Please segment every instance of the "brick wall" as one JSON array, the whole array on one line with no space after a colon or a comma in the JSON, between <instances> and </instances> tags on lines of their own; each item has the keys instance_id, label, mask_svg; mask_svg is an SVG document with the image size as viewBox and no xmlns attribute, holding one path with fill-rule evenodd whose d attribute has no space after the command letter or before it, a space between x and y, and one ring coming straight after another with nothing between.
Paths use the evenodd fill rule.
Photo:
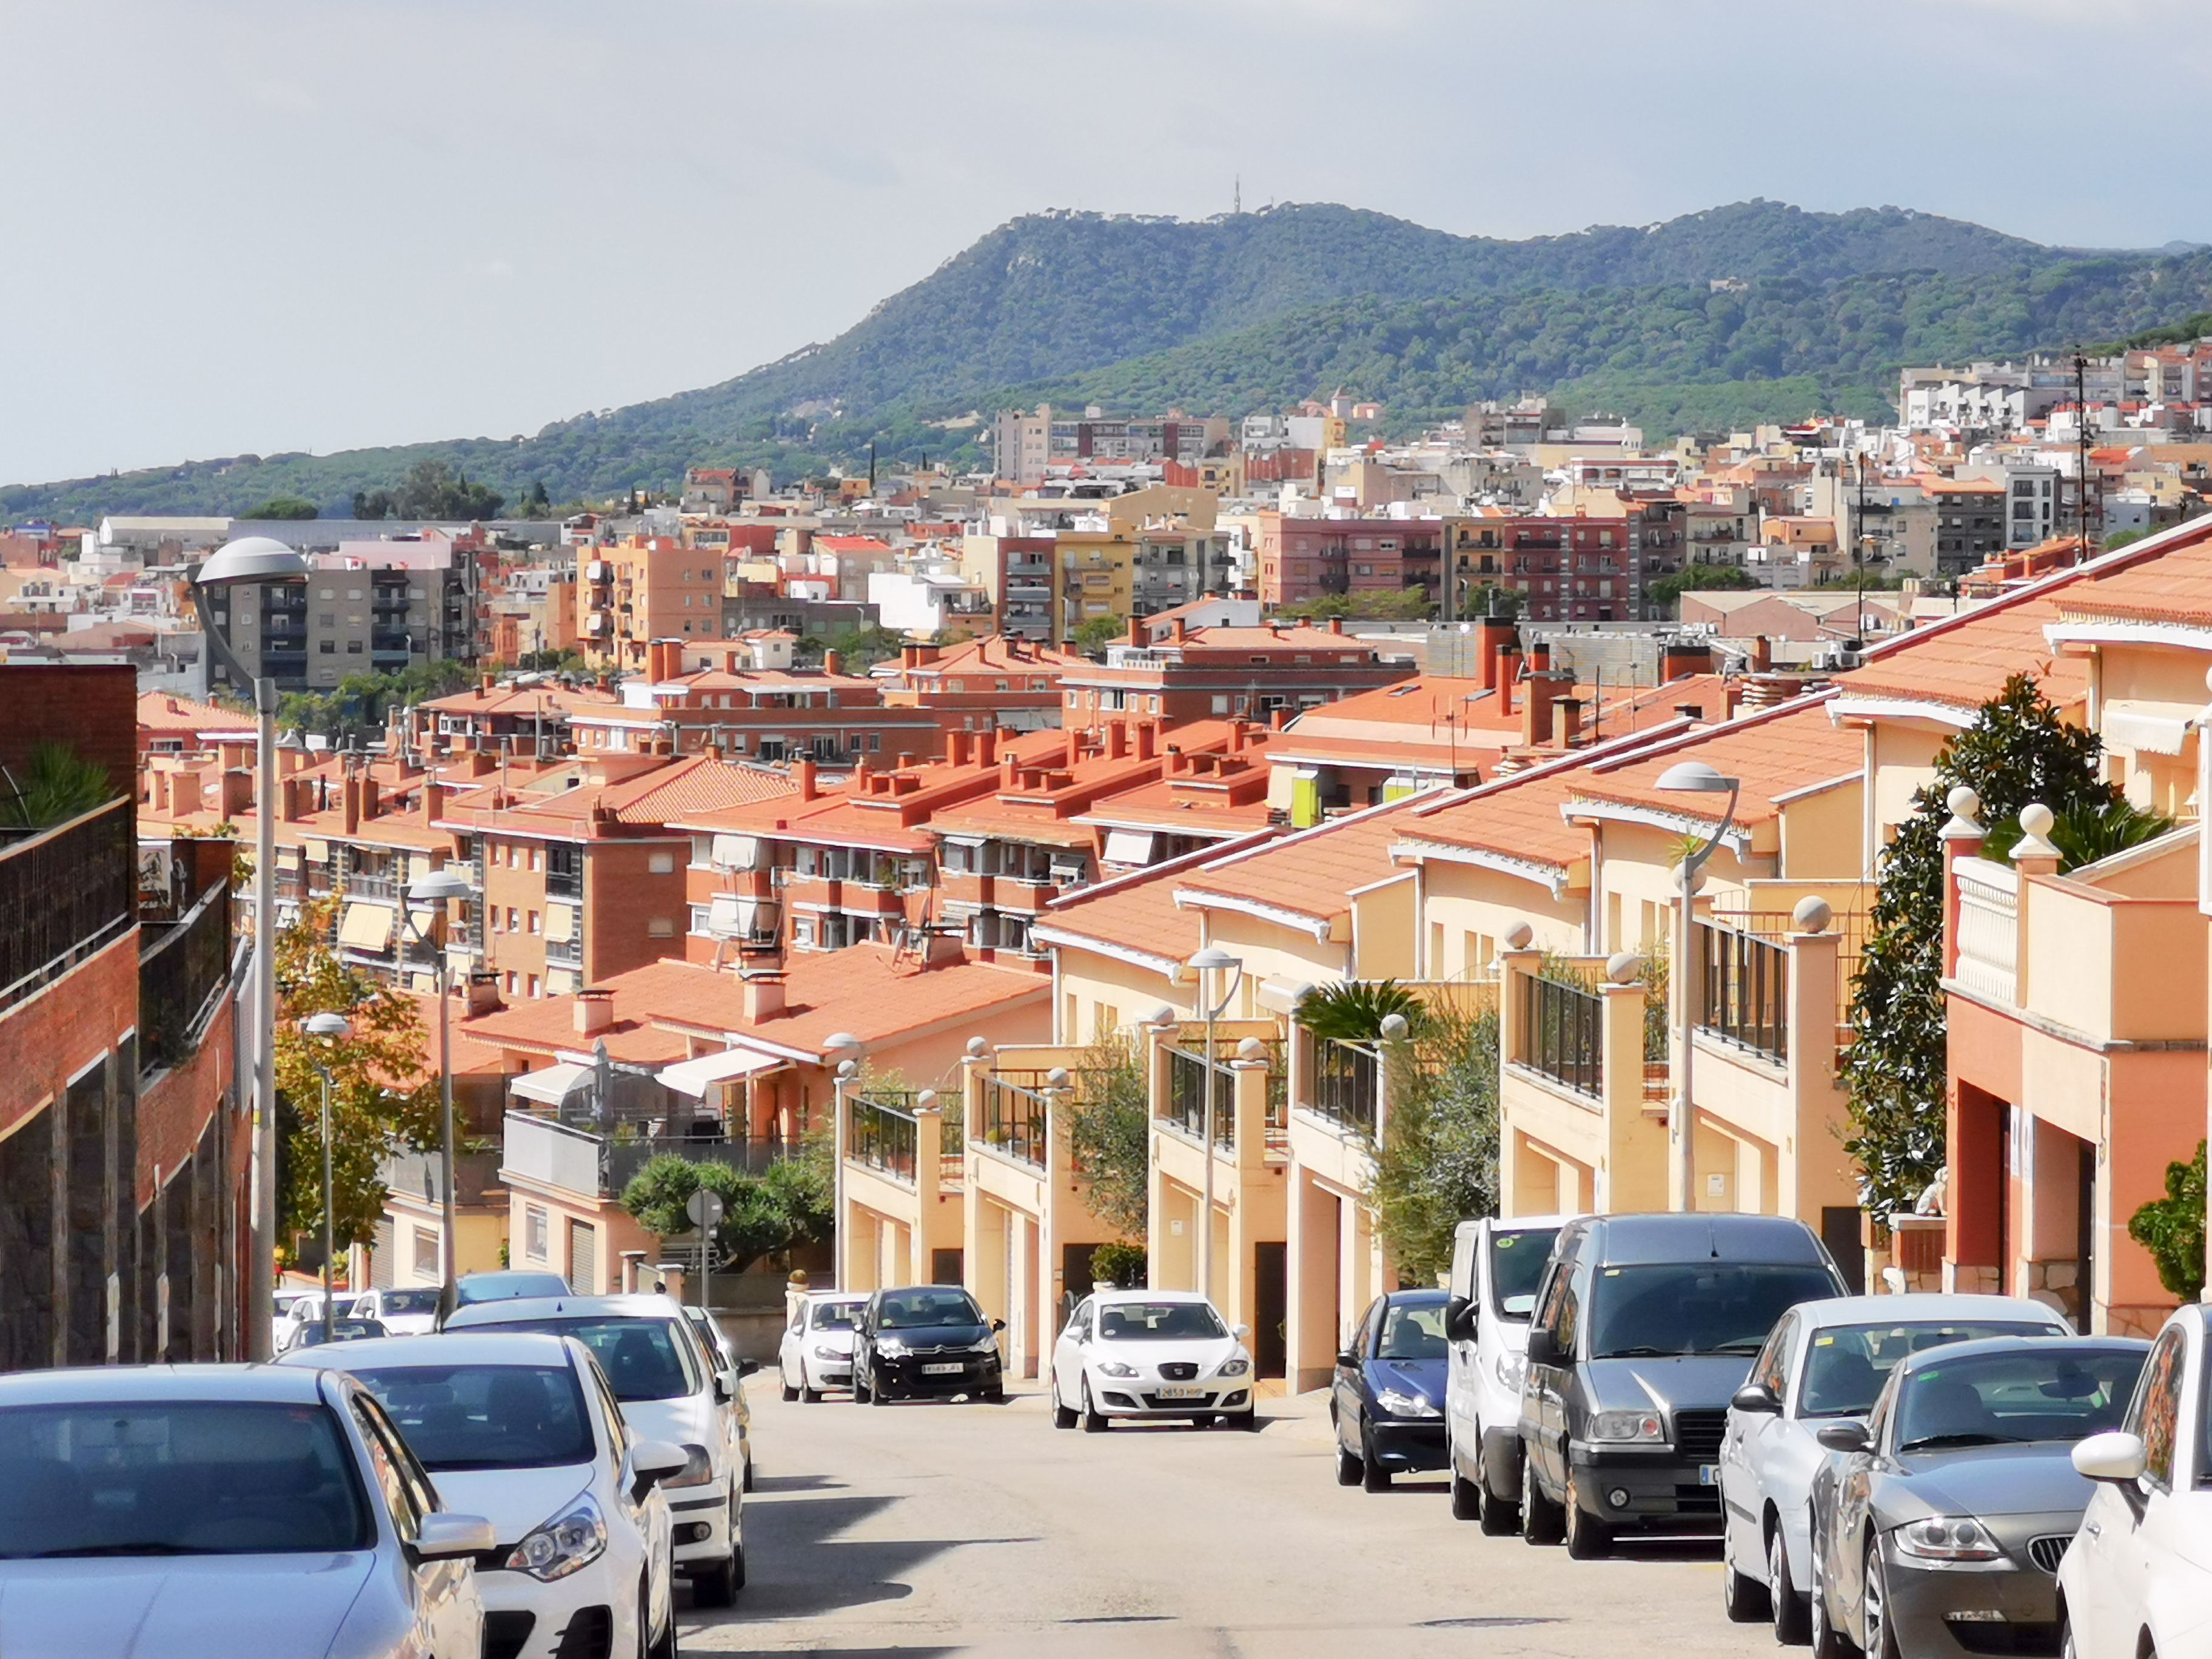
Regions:
<instances>
[{"instance_id":1,"label":"brick wall","mask_svg":"<svg viewBox=\"0 0 2212 1659\"><path fill-rule=\"evenodd\" d=\"M236 1085L236 1002L226 998L191 1057L183 1065L152 1077L139 1100L135 1201L142 1209L154 1200L157 1176L165 1184L201 1142L209 1121L222 1104L226 1092Z\"/></svg>"},{"instance_id":2,"label":"brick wall","mask_svg":"<svg viewBox=\"0 0 2212 1659\"><path fill-rule=\"evenodd\" d=\"M37 744L49 740L68 743L83 757L106 766L117 793L135 797L137 777L137 671L128 664L105 665L13 664L0 667L0 695L9 716L0 726L0 765L19 772Z\"/></svg>"},{"instance_id":3,"label":"brick wall","mask_svg":"<svg viewBox=\"0 0 2212 1659\"><path fill-rule=\"evenodd\" d=\"M117 1046L123 1034L137 1024L139 937L136 928L30 998L0 1012L0 1077L9 1080L0 1094L0 1135L10 1134L16 1124L46 1100L61 1095L70 1076Z\"/></svg>"}]
</instances>

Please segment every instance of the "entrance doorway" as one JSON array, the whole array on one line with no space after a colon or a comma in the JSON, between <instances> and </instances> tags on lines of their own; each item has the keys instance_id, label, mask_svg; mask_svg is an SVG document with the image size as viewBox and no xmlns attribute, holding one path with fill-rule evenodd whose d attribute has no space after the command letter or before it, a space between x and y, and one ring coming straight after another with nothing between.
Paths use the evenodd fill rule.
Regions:
<instances>
[{"instance_id":1,"label":"entrance doorway","mask_svg":"<svg viewBox=\"0 0 2212 1659\"><path fill-rule=\"evenodd\" d=\"M1255 1289L1251 1347L1256 1376L1279 1378L1286 1374L1287 1263L1285 1243L1270 1242L1255 1244Z\"/></svg>"}]
</instances>

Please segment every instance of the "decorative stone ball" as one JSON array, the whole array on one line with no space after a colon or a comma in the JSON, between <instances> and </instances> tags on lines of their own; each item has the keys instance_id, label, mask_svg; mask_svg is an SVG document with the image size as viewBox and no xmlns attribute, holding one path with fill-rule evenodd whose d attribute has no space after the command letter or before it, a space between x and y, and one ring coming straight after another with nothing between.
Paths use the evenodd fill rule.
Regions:
<instances>
[{"instance_id":1,"label":"decorative stone ball","mask_svg":"<svg viewBox=\"0 0 2212 1659\"><path fill-rule=\"evenodd\" d=\"M987 1039L980 1035L969 1037L965 1045L965 1050L969 1058L981 1059L989 1052L989 1045Z\"/></svg>"},{"instance_id":2,"label":"decorative stone ball","mask_svg":"<svg viewBox=\"0 0 2212 1659\"><path fill-rule=\"evenodd\" d=\"M2031 803L2021 809L2019 817L2020 826L2027 835L2039 838L2046 838L2055 823L2055 815L2048 806L2040 803Z\"/></svg>"},{"instance_id":3,"label":"decorative stone ball","mask_svg":"<svg viewBox=\"0 0 2212 1659\"><path fill-rule=\"evenodd\" d=\"M1644 959L1638 952L1625 951L1613 954L1607 960L1605 972L1609 981L1617 986L1626 986L1635 982L1643 971Z\"/></svg>"},{"instance_id":4,"label":"decorative stone ball","mask_svg":"<svg viewBox=\"0 0 2212 1659\"><path fill-rule=\"evenodd\" d=\"M1239 1042L1237 1052L1238 1059L1247 1060L1261 1060L1267 1057L1267 1046L1255 1037L1246 1037Z\"/></svg>"},{"instance_id":5,"label":"decorative stone ball","mask_svg":"<svg viewBox=\"0 0 2212 1659\"><path fill-rule=\"evenodd\" d=\"M1516 951L1526 950L1534 938L1532 927L1526 921L1516 921L1506 933L1504 937L1507 948Z\"/></svg>"},{"instance_id":6,"label":"decorative stone ball","mask_svg":"<svg viewBox=\"0 0 2212 1659\"><path fill-rule=\"evenodd\" d=\"M1406 1037L1410 1029L1407 1020L1402 1014L1394 1012L1384 1017L1380 1023L1380 1035L1387 1041L1400 1041Z\"/></svg>"},{"instance_id":7,"label":"decorative stone ball","mask_svg":"<svg viewBox=\"0 0 2212 1659\"><path fill-rule=\"evenodd\" d=\"M1978 793L1969 786L1962 784L1954 787L1947 795L1947 805L1950 811L1956 817L1971 820L1976 817L1982 807Z\"/></svg>"},{"instance_id":8,"label":"decorative stone ball","mask_svg":"<svg viewBox=\"0 0 2212 1659\"><path fill-rule=\"evenodd\" d=\"M1833 916L1831 904L1815 894L1800 900L1792 912L1793 921L1798 932L1808 934L1818 934L1826 932Z\"/></svg>"}]
</instances>

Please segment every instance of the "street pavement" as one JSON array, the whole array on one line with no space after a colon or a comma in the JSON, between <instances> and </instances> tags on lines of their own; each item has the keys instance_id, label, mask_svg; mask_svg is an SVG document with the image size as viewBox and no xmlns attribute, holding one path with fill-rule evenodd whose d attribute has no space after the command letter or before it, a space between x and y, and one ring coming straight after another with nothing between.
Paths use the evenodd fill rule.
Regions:
<instances>
[{"instance_id":1,"label":"street pavement","mask_svg":"<svg viewBox=\"0 0 2212 1659\"><path fill-rule=\"evenodd\" d=\"M840 1659L927 1659L934 1655L1016 1656L1318 1659L1386 1650L1395 1659L1436 1656L1775 1654L1765 1627L1730 1626L1721 1611L1717 1547L1711 1542L1630 1545L1616 1559L1585 1564L1451 1520L1442 1480L1401 1478L1387 1495L1336 1486L1325 1395L1262 1401L1262 1431L1127 1427L1099 1437L1053 1430L1041 1394L1018 1394L1003 1406L926 1403L859 1407L841 1395L812 1406L781 1402L772 1370L750 1380L759 1489L745 1504L750 1583L732 1611L679 1613L684 1654L812 1652Z\"/></svg>"}]
</instances>

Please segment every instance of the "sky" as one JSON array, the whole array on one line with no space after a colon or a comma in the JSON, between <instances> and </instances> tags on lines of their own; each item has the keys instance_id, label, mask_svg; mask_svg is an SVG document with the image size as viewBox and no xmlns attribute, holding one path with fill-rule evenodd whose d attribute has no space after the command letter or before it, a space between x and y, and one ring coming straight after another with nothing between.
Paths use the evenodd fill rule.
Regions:
<instances>
[{"instance_id":1,"label":"sky","mask_svg":"<svg viewBox=\"0 0 2212 1659\"><path fill-rule=\"evenodd\" d=\"M2212 173L2184 163L2190 99L2130 98L2212 50L2212 8L2197 0L1866 0L1849 9L1687 0L1130 0L1106 9L1026 0L0 0L0 62L10 64L0 183L10 245L0 256L0 483L34 482L212 456L531 432L549 421L716 382L840 331L1007 218L1050 208L1203 216L1279 201L1341 201L1462 234L1517 236L1656 220L1758 196L1825 210L1895 204L2069 246L2143 246L2212 239Z\"/></svg>"}]
</instances>

